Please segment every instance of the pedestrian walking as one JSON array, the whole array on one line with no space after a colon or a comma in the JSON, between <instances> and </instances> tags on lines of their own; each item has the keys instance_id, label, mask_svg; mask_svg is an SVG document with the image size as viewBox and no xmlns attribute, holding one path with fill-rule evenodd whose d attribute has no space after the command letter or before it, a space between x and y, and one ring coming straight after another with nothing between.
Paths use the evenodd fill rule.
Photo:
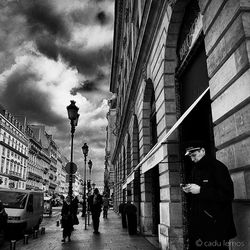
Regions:
<instances>
[{"instance_id":1,"label":"pedestrian walking","mask_svg":"<svg viewBox=\"0 0 250 250\"><path fill-rule=\"evenodd\" d=\"M79 223L78 216L77 218L78 211L78 207L79 201L77 196L75 196L72 201L72 210L73 216L72 214L73 218L73 225L78 225ZM75 229L73 228L72 228L73 230Z\"/></svg>"},{"instance_id":2,"label":"pedestrian walking","mask_svg":"<svg viewBox=\"0 0 250 250\"><path fill-rule=\"evenodd\" d=\"M107 218L108 214L109 204L109 199L107 194L105 194L103 200L103 218Z\"/></svg>"},{"instance_id":3,"label":"pedestrian walking","mask_svg":"<svg viewBox=\"0 0 250 250\"><path fill-rule=\"evenodd\" d=\"M6 231L7 226L8 216L4 208L4 206L1 200L0 201L0 246L3 245Z\"/></svg>"},{"instance_id":4,"label":"pedestrian walking","mask_svg":"<svg viewBox=\"0 0 250 250\"><path fill-rule=\"evenodd\" d=\"M95 234L99 234L99 221L100 215L102 208L103 201L102 197L99 193L99 192L98 188L95 188L94 191L93 195L90 196L89 201L90 210L92 215L92 219L94 231L93 233Z\"/></svg>"},{"instance_id":5,"label":"pedestrian walking","mask_svg":"<svg viewBox=\"0 0 250 250\"><path fill-rule=\"evenodd\" d=\"M187 184L182 186L183 191L189 196L190 201L189 230L190 250L200 249L229 249L229 240L237 235L233 219L232 208L232 203L234 196L234 192L233 183L228 170L224 164L206 153L206 144L203 142L197 141L195 142L191 142L186 149L185 155L190 157L194 165L191 172L191 175Z\"/></svg>"},{"instance_id":6,"label":"pedestrian walking","mask_svg":"<svg viewBox=\"0 0 250 250\"><path fill-rule=\"evenodd\" d=\"M124 208L125 210L126 203L122 202L119 206L118 211L119 209L119 214L121 214L122 222L122 226L123 228L127 228L126 216L125 212Z\"/></svg>"},{"instance_id":7,"label":"pedestrian walking","mask_svg":"<svg viewBox=\"0 0 250 250\"><path fill-rule=\"evenodd\" d=\"M135 235L137 232L137 213L136 215L137 210L136 206L133 204L131 202L130 198L128 197L129 200L124 208L124 212L126 216L127 226L129 235Z\"/></svg>"},{"instance_id":8,"label":"pedestrian walking","mask_svg":"<svg viewBox=\"0 0 250 250\"><path fill-rule=\"evenodd\" d=\"M62 220L63 236L62 242L65 242L66 237L68 237L68 241L70 242L71 240L71 236L73 225L73 217L72 206L70 202L70 198L71 197L67 196L63 204L61 212Z\"/></svg>"}]
</instances>

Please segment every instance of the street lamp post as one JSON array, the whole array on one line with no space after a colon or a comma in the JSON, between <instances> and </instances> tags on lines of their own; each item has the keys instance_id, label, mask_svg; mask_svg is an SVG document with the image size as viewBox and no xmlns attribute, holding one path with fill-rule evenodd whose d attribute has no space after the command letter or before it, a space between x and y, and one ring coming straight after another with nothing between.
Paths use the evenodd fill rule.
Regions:
<instances>
[{"instance_id":1,"label":"street lamp post","mask_svg":"<svg viewBox=\"0 0 250 250\"><path fill-rule=\"evenodd\" d=\"M88 161L89 173L89 182L91 185L91 174L92 166L93 164L91 160Z\"/></svg>"},{"instance_id":2,"label":"street lamp post","mask_svg":"<svg viewBox=\"0 0 250 250\"><path fill-rule=\"evenodd\" d=\"M84 189L83 200L82 217L85 217L85 229L87 229L87 218L86 214L87 210L86 193L86 160L88 153L88 147L87 143L84 143L83 147L82 145L82 150L84 157Z\"/></svg>"},{"instance_id":3,"label":"street lamp post","mask_svg":"<svg viewBox=\"0 0 250 250\"><path fill-rule=\"evenodd\" d=\"M68 106L67 107L68 117L70 121L71 127L71 155L70 160L72 164L73 162L73 143L75 128L77 125L79 117L78 110L80 109L75 105L75 101L71 100L71 104ZM72 189L72 185L73 179L72 181L73 176L72 171L73 171L71 166L69 176L69 187L68 194L70 198L70 203L72 200L72 195L73 191Z\"/></svg>"},{"instance_id":4,"label":"street lamp post","mask_svg":"<svg viewBox=\"0 0 250 250\"><path fill-rule=\"evenodd\" d=\"M91 176L92 162L91 160L88 161L89 173L89 181L88 182L90 186L91 184ZM90 223L90 215L89 210L87 211L88 217L88 226ZM88 194L90 190L91 192L91 185L89 190L89 186L88 185Z\"/></svg>"}]
</instances>

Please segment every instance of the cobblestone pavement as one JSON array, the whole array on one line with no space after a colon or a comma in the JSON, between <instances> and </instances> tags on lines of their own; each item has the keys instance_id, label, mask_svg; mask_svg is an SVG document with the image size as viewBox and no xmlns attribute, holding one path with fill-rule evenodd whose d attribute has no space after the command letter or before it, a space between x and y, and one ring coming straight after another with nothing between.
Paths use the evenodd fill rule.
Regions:
<instances>
[{"instance_id":1,"label":"cobblestone pavement","mask_svg":"<svg viewBox=\"0 0 250 250\"><path fill-rule=\"evenodd\" d=\"M129 236L127 230L122 229L121 222L121 218L113 210L109 210L109 214L107 219L100 218L100 226L99 228L100 234L98 235L93 234L92 224L88 225L85 231L85 223L84 219L78 214L79 221L79 225L74 226L75 229L72 233L71 240L73 241L63 243L61 242L62 236L62 229L56 226L56 223L47 226L46 229L45 234L41 235L39 230L38 238L34 239L30 237L27 245L23 245L23 240L19 240L16 244L16 250L38 250L36 249L49 250L70 249L76 250L80 249L107 250L123 250L127 249L131 250L135 249L148 250L153 250L158 249L142 236L141 235ZM10 249L9 241L8 243L7 241L3 248L5 250Z\"/></svg>"}]
</instances>

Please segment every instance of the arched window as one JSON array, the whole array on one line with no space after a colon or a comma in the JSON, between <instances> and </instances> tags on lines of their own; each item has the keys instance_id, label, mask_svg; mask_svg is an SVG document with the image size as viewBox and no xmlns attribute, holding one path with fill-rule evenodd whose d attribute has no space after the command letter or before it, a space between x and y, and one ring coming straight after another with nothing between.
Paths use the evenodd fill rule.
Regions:
<instances>
[{"instance_id":1,"label":"arched window","mask_svg":"<svg viewBox=\"0 0 250 250\"><path fill-rule=\"evenodd\" d=\"M150 139L151 147L153 147L157 142L157 132L156 115L155 99L155 95L153 90L151 94L150 109L151 109L150 112L150 136L151 134Z\"/></svg>"}]
</instances>

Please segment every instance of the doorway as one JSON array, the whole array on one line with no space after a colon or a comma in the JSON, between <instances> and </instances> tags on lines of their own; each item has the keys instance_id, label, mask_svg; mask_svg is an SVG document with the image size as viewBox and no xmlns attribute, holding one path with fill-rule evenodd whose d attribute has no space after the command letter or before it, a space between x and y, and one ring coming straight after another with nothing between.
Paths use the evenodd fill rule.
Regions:
<instances>
[{"instance_id":1,"label":"doorway","mask_svg":"<svg viewBox=\"0 0 250 250\"><path fill-rule=\"evenodd\" d=\"M181 182L186 183L191 173L192 164L189 157L184 157L186 143L190 141L205 141L207 144L206 154L210 154L215 155L214 139L212 118L210 94L208 91L185 118L179 128L180 139L181 165ZM191 55L186 63L181 65L185 65L185 69L180 69L181 74L178 75L180 104L180 110L181 116L209 86L209 80L207 70L205 46L201 35L192 51ZM189 217L188 212L189 202L184 194L182 197L183 201L183 215L184 237L185 245L187 245L188 239L188 221Z\"/></svg>"}]
</instances>

